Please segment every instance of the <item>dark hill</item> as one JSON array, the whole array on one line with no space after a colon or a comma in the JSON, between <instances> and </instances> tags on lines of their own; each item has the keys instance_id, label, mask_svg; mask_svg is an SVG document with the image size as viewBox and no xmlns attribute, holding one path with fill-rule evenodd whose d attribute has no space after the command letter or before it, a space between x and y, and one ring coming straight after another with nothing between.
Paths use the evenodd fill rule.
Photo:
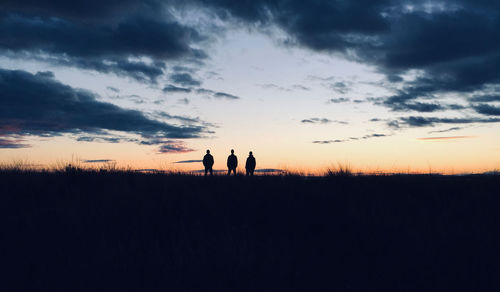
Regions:
<instances>
[{"instance_id":1,"label":"dark hill","mask_svg":"<svg viewBox=\"0 0 500 292\"><path fill-rule=\"evenodd\" d=\"M53 173L2 171L0 175L0 201L2 216L1 262L8 272L3 272L1 291L302 291L498 291L500 270L500 176L409 176L308 178L292 176L234 177L204 177L130 173L95 173L91 172Z\"/></svg>"}]
</instances>

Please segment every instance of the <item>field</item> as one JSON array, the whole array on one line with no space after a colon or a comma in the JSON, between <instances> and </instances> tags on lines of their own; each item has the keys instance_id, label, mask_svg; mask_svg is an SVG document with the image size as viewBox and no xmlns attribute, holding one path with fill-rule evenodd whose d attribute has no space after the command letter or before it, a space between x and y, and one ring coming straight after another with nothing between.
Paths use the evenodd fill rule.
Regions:
<instances>
[{"instance_id":1,"label":"field","mask_svg":"<svg viewBox=\"0 0 500 292\"><path fill-rule=\"evenodd\" d=\"M211 177L123 172L47 172L2 170L0 174L0 202L2 217L2 265L6 268L0 284L1 291L500 291L500 175L455 176L423 175L303 177L299 176Z\"/></svg>"}]
</instances>

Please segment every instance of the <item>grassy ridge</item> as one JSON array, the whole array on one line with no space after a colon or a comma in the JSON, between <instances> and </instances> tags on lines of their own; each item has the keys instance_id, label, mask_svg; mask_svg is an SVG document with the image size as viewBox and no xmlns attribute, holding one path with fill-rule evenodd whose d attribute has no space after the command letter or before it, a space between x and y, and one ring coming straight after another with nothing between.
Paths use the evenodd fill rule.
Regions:
<instances>
[{"instance_id":1,"label":"grassy ridge","mask_svg":"<svg viewBox=\"0 0 500 292\"><path fill-rule=\"evenodd\" d=\"M5 220L2 258L9 271L1 285L8 285L7 291L173 291L438 291L448 290L479 291L497 290L499 272L500 180L498 176L339 176L306 178L297 176L223 177L205 177L124 172L40 172L0 171L0 203Z\"/></svg>"}]
</instances>

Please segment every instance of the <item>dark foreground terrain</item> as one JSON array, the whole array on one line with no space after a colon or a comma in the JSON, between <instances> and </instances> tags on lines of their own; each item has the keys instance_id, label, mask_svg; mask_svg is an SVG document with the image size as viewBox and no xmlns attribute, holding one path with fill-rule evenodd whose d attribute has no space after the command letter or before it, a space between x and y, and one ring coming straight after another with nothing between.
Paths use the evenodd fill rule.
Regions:
<instances>
[{"instance_id":1,"label":"dark foreground terrain","mask_svg":"<svg viewBox=\"0 0 500 292\"><path fill-rule=\"evenodd\" d=\"M215 177L211 178L128 173L29 173L2 171L0 175L0 202L2 218L0 259L3 268L0 291L319 291L500 291L500 176L474 176L460 177L426 176L348 177L306 178L290 176L276 177Z\"/></svg>"}]
</instances>

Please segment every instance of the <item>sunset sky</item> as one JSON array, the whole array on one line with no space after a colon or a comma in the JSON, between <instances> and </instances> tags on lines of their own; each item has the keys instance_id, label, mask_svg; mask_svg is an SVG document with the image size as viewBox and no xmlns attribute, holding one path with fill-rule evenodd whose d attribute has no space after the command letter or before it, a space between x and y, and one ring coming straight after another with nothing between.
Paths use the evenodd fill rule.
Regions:
<instances>
[{"instance_id":1,"label":"sunset sky","mask_svg":"<svg viewBox=\"0 0 500 292\"><path fill-rule=\"evenodd\" d=\"M215 157L214 169L224 169L230 149L234 149L241 166L251 150L257 159L257 168L297 169L315 172L342 163L364 172L438 172L448 173L483 172L500 168L500 1L392 1L388 0L338 1L265 0L245 1L215 0L164 1L160 0L36 1L5 0L0 2L0 164L23 160L39 166L72 161L89 166L98 166L108 161L123 167L191 170L202 169L200 161L208 148Z\"/></svg>"}]
</instances>

